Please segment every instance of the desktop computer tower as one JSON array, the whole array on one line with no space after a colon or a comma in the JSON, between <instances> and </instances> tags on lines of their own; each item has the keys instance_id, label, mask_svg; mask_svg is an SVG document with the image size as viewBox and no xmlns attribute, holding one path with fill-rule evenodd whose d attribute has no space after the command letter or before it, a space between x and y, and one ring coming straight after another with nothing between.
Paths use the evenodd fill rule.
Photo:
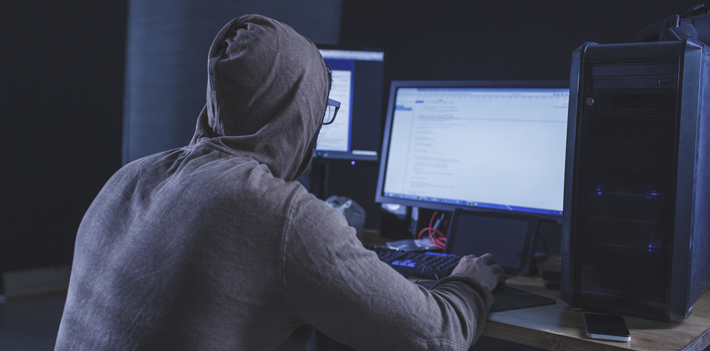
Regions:
<instances>
[{"instance_id":1,"label":"desktop computer tower","mask_svg":"<svg viewBox=\"0 0 710 351\"><path fill-rule=\"evenodd\" d=\"M682 41L603 45L587 42L573 53L568 127L562 243L561 298L571 306L594 312L623 315L662 321L675 321L689 317L694 304L710 285L710 104L710 51L699 41L690 39Z\"/></svg>"}]
</instances>

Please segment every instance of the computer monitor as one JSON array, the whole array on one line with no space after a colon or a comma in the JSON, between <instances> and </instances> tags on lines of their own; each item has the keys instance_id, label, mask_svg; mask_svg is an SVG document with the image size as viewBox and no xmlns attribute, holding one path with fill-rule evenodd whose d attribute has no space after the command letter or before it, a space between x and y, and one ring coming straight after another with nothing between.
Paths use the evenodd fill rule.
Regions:
<instances>
[{"instance_id":1,"label":"computer monitor","mask_svg":"<svg viewBox=\"0 0 710 351\"><path fill-rule=\"evenodd\" d=\"M381 131L384 76L384 51L378 50L352 49L332 46L317 45L324 60L332 69L332 85L329 97L341 103L340 109L335 120L332 124L323 126L319 135L314 161L337 160L358 161L378 161L381 144Z\"/></svg>"},{"instance_id":2,"label":"computer monitor","mask_svg":"<svg viewBox=\"0 0 710 351\"><path fill-rule=\"evenodd\" d=\"M377 202L453 211L457 208L486 211L528 214L561 222L563 205L565 161L569 90L569 81L393 81L391 85L376 197Z\"/></svg>"}]
</instances>

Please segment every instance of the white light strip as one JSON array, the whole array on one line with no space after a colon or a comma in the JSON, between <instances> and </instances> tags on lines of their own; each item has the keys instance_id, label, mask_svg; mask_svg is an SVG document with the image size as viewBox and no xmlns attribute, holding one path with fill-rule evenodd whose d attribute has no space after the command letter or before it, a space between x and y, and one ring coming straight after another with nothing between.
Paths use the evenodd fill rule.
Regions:
<instances>
[{"instance_id":1,"label":"white light strip","mask_svg":"<svg viewBox=\"0 0 710 351\"><path fill-rule=\"evenodd\" d=\"M351 60L374 61L384 61L384 52L368 51L359 51L339 50L319 49L321 54L324 59L347 59Z\"/></svg>"},{"instance_id":2,"label":"white light strip","mask_svg":"<svg viewBox=\"0 0 710 351\"><path fill-rule=\"evenodd\" d=\"M354 155L362 155L373 156L377 156L377 152L376 151L360 150L353 150L352 153Z\"/></svg>"}]
</instances>

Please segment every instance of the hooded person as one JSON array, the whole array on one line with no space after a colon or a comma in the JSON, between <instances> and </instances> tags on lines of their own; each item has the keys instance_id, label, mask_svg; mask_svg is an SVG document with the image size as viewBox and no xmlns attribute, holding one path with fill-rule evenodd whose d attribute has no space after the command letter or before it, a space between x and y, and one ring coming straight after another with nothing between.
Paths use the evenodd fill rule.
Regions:
<instances>
[{"instance_id":1,"label":"hooded person","mask_svg":"<svg viewBox=\"0 0 710 351\"><path fill-rule=\"evenodd\" d=\"M329 73L315 45L286 25L258 15L247 15L230 21L218 34L209 50L207 104L199 116L193 139L188 146L139 159L123 167L108 182L87 211L78 231L68 295L54 350L304 350L314 327L336 340L361 350L466 350L480 336L493 298L489 286L468 274L455 274L439 281L431 291L418 287L378 260L376 254L363 248L343 216L307 192L295 179L309 165L329 94Z\"/></svg>"}]
</instances>

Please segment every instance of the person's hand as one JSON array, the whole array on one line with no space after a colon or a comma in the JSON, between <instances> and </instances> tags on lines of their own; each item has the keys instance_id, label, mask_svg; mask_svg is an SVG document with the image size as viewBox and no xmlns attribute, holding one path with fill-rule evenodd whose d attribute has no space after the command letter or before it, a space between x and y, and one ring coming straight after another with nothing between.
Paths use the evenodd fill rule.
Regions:
<instances>
[{"instance_id":1,"label":"person's hand","mask_svg":"<svg viewBox=\"0 0 710 351\"><path fill-rule=\"evenodd\" d=\"M493 291L497 285L504 285L507 276L502 267L496 264L495 259L491 254L487 253L479 257L472 255L464 256L452 272L452 274L460 273L474 277L480 283L489 289L489 291Z\"/></svg>"}]
</instances>

